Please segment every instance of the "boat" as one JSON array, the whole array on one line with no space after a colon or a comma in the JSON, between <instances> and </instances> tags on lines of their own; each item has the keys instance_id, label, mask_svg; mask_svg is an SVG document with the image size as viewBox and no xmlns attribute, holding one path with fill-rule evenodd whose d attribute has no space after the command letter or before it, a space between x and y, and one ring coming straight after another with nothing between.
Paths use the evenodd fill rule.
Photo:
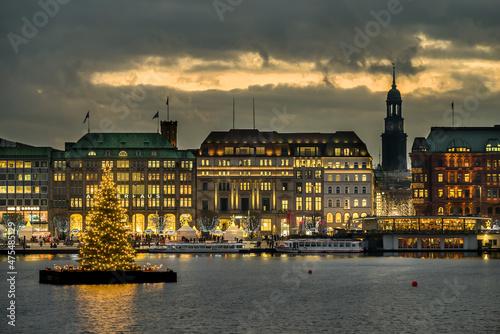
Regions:
<instances>
[{"instance_id":1,"label":"boat","mask_svg":"<svg viewBox=\"0 0 500 334\"><path fill-rule=\"evenodd\" d=\"M149 252L152 253L239 253L248 252L249 248L245 248L245 243L166 243L165 245L161 245L153 246L149 247Z\"/></svg>"},{"instance_id":2,"label":"boat","mask_svg":"<svg viewBox=\"0 0 500 334\"><path fill-rule=\"evenodd\" d=\"M364 251L363 241L347 239L295 239L284 241L284 245L280 245L275 248L277 253L359 253Z\"/></svg>"}]
</instances>

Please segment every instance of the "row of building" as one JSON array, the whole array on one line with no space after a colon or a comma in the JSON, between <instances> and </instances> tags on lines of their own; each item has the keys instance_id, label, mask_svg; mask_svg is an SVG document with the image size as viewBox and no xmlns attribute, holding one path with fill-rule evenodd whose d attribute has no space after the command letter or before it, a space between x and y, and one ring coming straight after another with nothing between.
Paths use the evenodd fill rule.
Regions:
<instances>
[{"instance_id":1,"label":"row of building","mask_svg":"<svg viewBox=\"0 0 500 334\"><path fill-rule=\"evenodd\" d=\"M466 128L432 127L428 138L415 138L410 155L411 169L407 169L407 158L401 95L396 88L394 70L393 84L386 101L385 131L382 135L382 164L375 167L364 142L353 131L339 131L332 133L291 133L265 132L253 129L235 129L210 133L197 150L181 150L177 148L177 121L161 121L161 133L88 133L74 143L66 143L64 151L48 147L36 147L0 140L0 214L3 221L20 217L40 231L56 233L54 222L67 219L71 222L70 230L76 233L83 231L100 181L103 166L111 165L121 203L127 210L127 224L132 232L158 231L158 217L164 220L165 230L176 230L186 222L195 227L197 219L218 217L222 230L233 222L243 227L251 216L261 220L261 233L286 235L298 231L321 229L349 229L356 218L372 216L405 215L448 215L500 217L500 126Z\"/></svg>"}]
</instances>

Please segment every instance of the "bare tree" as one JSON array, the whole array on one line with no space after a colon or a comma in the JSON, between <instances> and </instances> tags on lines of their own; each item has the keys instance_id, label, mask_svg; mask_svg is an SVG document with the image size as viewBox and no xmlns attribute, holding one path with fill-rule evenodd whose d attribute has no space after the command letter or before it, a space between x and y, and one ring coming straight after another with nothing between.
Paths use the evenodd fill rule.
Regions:
<instances>
[{"instance_id":1,"label":"bare tree","mask_svg":"<svg viewBox=\"0 0 500 334\"><path fill-rule=\"evenodd\" d=\"M260 229L261 225L262 219L257 216L253 215L254 216L250 216L246 219L246 223L244 223L244 228L247 230L249 234L251 239L253 238L256 232Z\"/></svg>"},{"instance_id":2,"label":"bare tree","mask_svg":"<svg viewBox=\"0 0 500 334\"><path fill-rule=\"evenodd\" d=\"M163 233L165 228L165 222L166 218L163 216L155 216L151 218L153 223L155 224L156 230L159 233ZM169 220L169 218L166 219Z\"/></svg>"},{"instance_id":3,"label":"bare tree","mask_svg":"<svg viewBox=\"0 0 500 334\"><path fill-rule=\"evenodd\" d=\"M219 224L219 218L215 216L213 217L205 216L203 217L199 217L197 221L197 226L198 228L201 232L208 233L212 232L216 229Z\"/></svg>"},{"instance_id":4,"label":"bare tree","mask_svg":"<svg viewBox=\"0 0 500 334\"><path fill-rule=\"evenodd\" d=\"M65 232L68 232L70 228L71 222L70 224L70 219L66 216L58 215L60 216L55 216L53 220L54 222L54 224L57 230L63 233L63 239L65 239Z\"/></svg>"},{"instance_id":5,"label":"bare tree","mask_svg":"<svg viewBox=\"0 0 500 334\"><path fill-rule=\"evenodd\" d=\"M20 213L7 213L2 216L2 223L6 229L12 228L14 229L16 234L20 230L26 225L26 223L24 219L24 215Z\"/></svg>"}]
</instances>

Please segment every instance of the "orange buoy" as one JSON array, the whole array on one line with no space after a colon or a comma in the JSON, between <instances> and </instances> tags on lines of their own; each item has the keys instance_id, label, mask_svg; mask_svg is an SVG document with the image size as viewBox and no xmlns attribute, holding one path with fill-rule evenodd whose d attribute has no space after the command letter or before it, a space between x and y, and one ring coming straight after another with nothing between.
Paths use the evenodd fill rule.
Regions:
<instances>
[{"instance_id":1,"label":"orange buoy","mask_svg":"<svg viewBox=\"0 0 500 334\"><path fill-rule=\"evenodd\" d=\"M413 281L412 284L413 287L417 287L418 284L417 281Z\"/></svg>"},{"instance_id":2,"label":"orange buoy","mask_svg":"<svg viewBox=\"0 0 500 334\"><path fill-rule=\"evenodd\" d=\"M312 274L312 270L308 270L308 274Z\"/></svg>"}]
</instances>

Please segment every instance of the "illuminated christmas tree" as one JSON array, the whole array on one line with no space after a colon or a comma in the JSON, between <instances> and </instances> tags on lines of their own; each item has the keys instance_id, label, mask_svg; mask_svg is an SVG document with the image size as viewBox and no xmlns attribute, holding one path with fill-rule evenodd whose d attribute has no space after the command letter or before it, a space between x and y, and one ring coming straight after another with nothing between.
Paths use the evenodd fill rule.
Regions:
<instances>
[{"instance_id":1,"label":"illuminated christmas tree","mask_svg":"<svg viewBox=\"0 0 500 334\"><path fill-rule=\"evenodd\" d=\"M115 183L113 181L113 175L109 166L106 166L103 170L103 175L101 183L97 192L94 196L94 200L93 207L90 213L90 219L86 227L86 235L82 236L83 246L80 248L78 261L84 270L112 271L115 270L130 270L134 268L134 263L135 251L128 237L124 222L125 214L125 209L120 206Z\"/></svg>"}]
</instances>

